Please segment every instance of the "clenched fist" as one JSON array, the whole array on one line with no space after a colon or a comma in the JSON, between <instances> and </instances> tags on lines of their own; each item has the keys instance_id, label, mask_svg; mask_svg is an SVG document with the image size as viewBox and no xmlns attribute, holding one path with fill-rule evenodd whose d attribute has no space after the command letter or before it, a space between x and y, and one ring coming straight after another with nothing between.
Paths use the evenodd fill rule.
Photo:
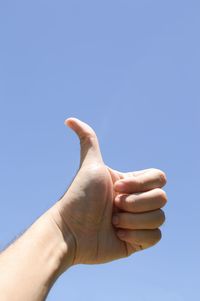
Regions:
<instances>
[{"instance_id":1,"label":"clenched fist","mask_svg":"<svg viewBox=\"0 0 200 301\"><path fill-rule=\"evenodd\" d=\"M53 216L62 233L63 237L72 237L69 248L73 254L71 264L93 264L102 263L128 256L133 253L151 246L157 243L161 237L161 233L158 228L163 224L165 218L163 212L160 208L164 206L167 200L165 192L161 188L166 184L166 177L164 173L157 169L149 169L141 171L124 173L112 169L105 165L101 153L97 137L93 129L81 121L75 118L69 118L64 122L79 136L81 149L80 167L74 180L66 193L59 202L55 204L54 208L57 212Z\"/></svg>"}]
</instances>

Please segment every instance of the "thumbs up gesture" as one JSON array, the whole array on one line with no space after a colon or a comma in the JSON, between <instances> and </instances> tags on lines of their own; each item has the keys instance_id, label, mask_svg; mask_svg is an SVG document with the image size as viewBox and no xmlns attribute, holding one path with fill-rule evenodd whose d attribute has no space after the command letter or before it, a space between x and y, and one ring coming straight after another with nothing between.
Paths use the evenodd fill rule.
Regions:
<instances>
[{"instance_id":1,"label":"thumbs up gesture","mask_svg":"<svg viewBox=\"0 0 200 301\"><path fill-rule=\"evenodd\" d=\"M164 214L161 209L166 203L166 194L161 188L166 184L166 177L164 173L157 169L149 169L137 172L131 172L125 173L114 170L105 165L101 153L97 137L94 131L90 126L75 118L69 118L64 122L79 136L81 149L80 160L80 167L77 174L68 190L61 200L57 202L55 206L59 214L59 223L63 237L67 237L69 232L73 240L73 264L94 264L103 263L128 256L135 252L152 246L160 240L161 236L161 232L159 228L164 222Z\"/></svg>"}]
</instances>

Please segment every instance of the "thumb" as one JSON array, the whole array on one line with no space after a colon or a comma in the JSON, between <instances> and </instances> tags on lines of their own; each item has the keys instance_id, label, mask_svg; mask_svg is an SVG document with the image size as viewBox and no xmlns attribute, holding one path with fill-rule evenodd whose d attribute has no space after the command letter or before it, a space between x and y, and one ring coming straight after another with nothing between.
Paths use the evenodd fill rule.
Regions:
<instances>
[{"instance_id":1,"label":"thumb","mask_svg":"<svg viewBox=\"0 0 200 301\"><path fill-rule=\"evenodd\" d=\"M76 118L69 118L65 120L65 125L66 125L74 131L78 136L80 140L81 151L81 155L80 166L83 164L86 164L95 162L102 163L103 161L98 141L96 134L92 128L90 126Z\"/></svg>"}]
</instances>

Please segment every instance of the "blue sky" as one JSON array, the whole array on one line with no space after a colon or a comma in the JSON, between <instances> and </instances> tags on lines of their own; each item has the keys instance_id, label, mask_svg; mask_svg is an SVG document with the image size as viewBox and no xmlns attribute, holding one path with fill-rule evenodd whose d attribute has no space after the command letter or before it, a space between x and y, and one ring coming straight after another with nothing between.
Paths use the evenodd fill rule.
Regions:
<instances>
[{"instance_id":1,"label":"blue sky","mask_svg":"<svg viewBox=\"0 0 200 301\"><path fill-rule=\"evenodd\" d=\"M64 126L64 118L75 116L89 123L97 132L105 162L113 168L125 171L156 167L164 170L168 177L167 190L169 201L165 209L167 220L163 228L163 239L157 246L122 260L102 265L73 267L59 279L48 296L48 301L104 300L171 301L197 300L199 295L200 243L199 231L200 225L200 204L198 188L199 183L200 155L199 133L200 129L200 93L199 89L200 71L200 32L200 6L199 1L118 1L56 1L48 0L20 1L0 1L0 135L1 139L0 174L1 191L0 212L0 247L2 248L22 232L63 194L76 172L79 162L79 143L74 134Z\"/></svg>"}]
</instances>

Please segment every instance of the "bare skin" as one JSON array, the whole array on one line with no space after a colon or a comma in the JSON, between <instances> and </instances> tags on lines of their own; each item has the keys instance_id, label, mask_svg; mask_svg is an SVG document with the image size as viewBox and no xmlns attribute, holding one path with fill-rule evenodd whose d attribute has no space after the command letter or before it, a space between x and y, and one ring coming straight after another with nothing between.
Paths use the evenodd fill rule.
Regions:
<instances>
[{"instance_id":1,"label":"bare skin","mask_svg":"<svg viewBox=\"0 0 200 301\"><path fill-rule=\"evenodd\" d=\"M78 135L81 145L81 157L79 170L73 182L64 196L38 220L29 229L14 245L9 247L0 257L0 284L0 291L3 292L2 301L12 300L21 301L26 300L35 301L44 300L51 286L62 273L75 264L100 264L131 255L135 252L154 245L161 239L161 233L158 228L163 224L165 218L162 209L167 200L166 195L162 189L166 182L166 175L158 169L150 169L137 172L131 172L125 173L114 170L104 164L95 132L86 124L75 118L69 118L65 123ZM35 264L34 259L39 262L39 267ZM25 280L21 285L20 277ZM27 278L27 269L31 272ZM5 271L6 277L2 276ZM19 278L15 277L17 272Z\"/></svg>"}]
</instances>

